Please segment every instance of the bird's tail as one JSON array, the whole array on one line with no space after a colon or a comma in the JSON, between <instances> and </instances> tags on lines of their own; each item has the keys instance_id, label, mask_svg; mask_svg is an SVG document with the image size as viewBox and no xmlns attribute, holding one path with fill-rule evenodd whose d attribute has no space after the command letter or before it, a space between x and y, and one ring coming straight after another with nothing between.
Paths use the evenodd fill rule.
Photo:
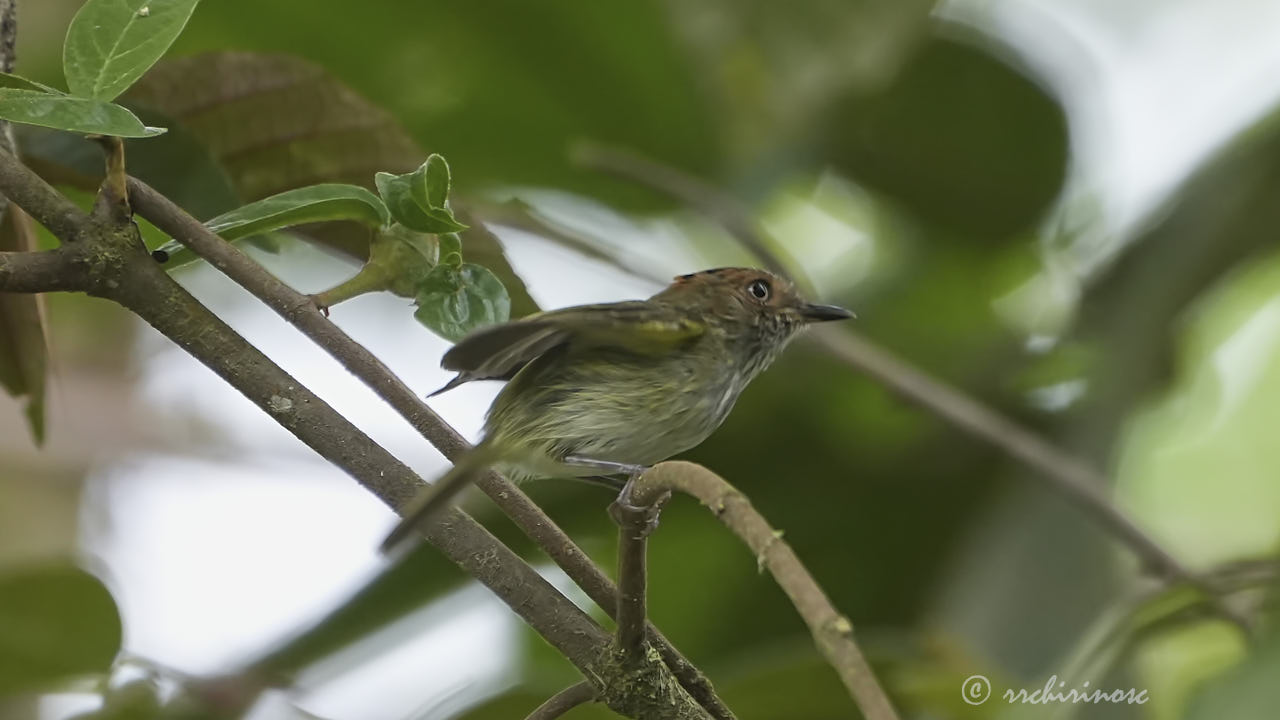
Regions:
<instances>
[{"instance_id":1,"label":"bird's tail","mask_svg":"<svg viewBox=\"0 0 1280 720\"><path fill-rule=\"evenodd\" d=\"M437 481L421 491L406 507L399 522L380 545L380 553L389 554L414 535L430 518L441 510L478 475L500 460L502 455L494 443L483 441L458 460L456 464Z\"/></svg>"}]
</instances>

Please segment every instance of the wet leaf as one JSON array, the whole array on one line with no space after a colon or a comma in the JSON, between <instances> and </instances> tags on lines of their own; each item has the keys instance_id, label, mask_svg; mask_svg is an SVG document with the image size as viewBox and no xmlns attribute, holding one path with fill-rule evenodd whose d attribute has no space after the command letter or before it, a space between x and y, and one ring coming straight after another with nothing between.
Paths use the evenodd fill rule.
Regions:
<instances>
[{"instance_id":1,"label":"wet leaf","mask_svg":"<svg viewBox=\"0 0 1280 720\"><path fill-rule=\"evenodd\" d=\"M63 60L65 77L71 93L80 97L106 101L116 98L142 76L167 50L180 33L198 4L198 0L87 0L71 21L64 46Z\"/></svg>"},{"instance_id":2,"label":"wet leaf","mask_svg":"<svg viewBox=\"0 0 1280 720\"><path fill-rule=\"evenodd\" d=\"M151 137L165 132L164 128L147 127L129 110L113 103L19 88L0 88L0 119L80 133L109 135L131 138Z\"/></svg>"},{"instance_id":3,"label":"wet leaf","mask_svg":"<svg viewBox=\"0 0 1280 720\"><path fill-rule=\"evenodd\" d=\"M443 256L439 265L434 268L420 287L417 299L418 309L414 315L421 323L442 337L456 342L477 327L507 321L510 315L510 300L505 288L495 275L482 266L466 263L456 266L448 263Z\"/></svg>"}]
</instances>

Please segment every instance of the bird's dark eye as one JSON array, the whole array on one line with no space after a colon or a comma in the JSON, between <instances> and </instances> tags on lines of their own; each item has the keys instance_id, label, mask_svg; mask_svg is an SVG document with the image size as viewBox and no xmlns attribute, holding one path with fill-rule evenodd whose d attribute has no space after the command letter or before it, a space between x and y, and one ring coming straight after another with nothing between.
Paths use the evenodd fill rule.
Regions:
<instances>
[{"instance_id":1,"label":"bird's dark eye","mask_svg":"<svg viewBox=\"0 0 1280 720\"><path fill-rule=\"evenodd\" d=\"M749 294L758 300L764 301L769 299L771 292L769 284L766 280L757 279L753 281L748 285L747 290Z\"/></svg>"}]
</instances>

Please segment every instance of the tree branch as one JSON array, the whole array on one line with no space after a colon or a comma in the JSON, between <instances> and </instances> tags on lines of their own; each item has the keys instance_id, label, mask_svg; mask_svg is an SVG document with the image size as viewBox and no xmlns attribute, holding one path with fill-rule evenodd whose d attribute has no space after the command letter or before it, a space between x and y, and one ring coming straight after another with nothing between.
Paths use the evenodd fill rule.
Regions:
<instances>
[{"instance_id":1,"label":"tree branch","mask_svg":"<svg viewBox=\"0 0 1280 720\"><path fill-rule=\"evenodd\" d=\"M63 242L73 242L79 239L80 232L89 226L87 214L23 164L19 162L13 154L0 150L0 191Z\"/></svg>"},{"instance_id":2,"label":"tree branch","mask_svg":"<svg viewBox=\"0 0 1280 720\"><path fill-rule=\"evenodd\" d=\"M651 503L631 505L631 492L624 490L623 495L610 506L610 513L619 527L618 573L618 597L615 617L617 625L616 644L624 659L637 658L644 654L647 623L647 570L646 563L647 537L656 526L661 508L669 497L669 493L658 497Z\"/></svg>"},{"instance_id":3,"label":"tree branch","mask_svg":"<svg viewBox=\"0 0 1280 720\"><path fill-rule=\"evenodd\" d=\"M585 682L581 682L565 689L550 698L527 716L525 720L553 720L560 717L570 710L578 706L596 700L595 692L591 685Z\"/></svg>"},{"instance_id":4,"label":"tree branch","mask_svg":"<svg viewBox=\"0 0 1280 720\"><path fill-rule=\"evenodd\" d=\"M84 286L73 288L115 301L138 315L224 379L317 453L347 472L391 507L404 507L424 483L411 470L266 357L179 286L146 251L132 221L107 223L81 214L63 230L84 242L48 257L65 259L68 273L81 272L75 268L82 255L92 259ZM667 716L681 720L702 720L708 716L661 663L651 662L639 667L624 667L612 655L609 636L595 622L547 582L523 560L462 511L454 508L422 530L427 540L453 562L489 588L574 665L599 690L602 700L618 713L635 718ZM19 187L30 173L11 155L0 152L0 190L34 216L50 217L59 203L39 191L27 192ZM36 262L31 255L18 258L5 256L10 265Z\"/></svg>"},{"instance_id":5,"label":"tree branch","mask_svg":"<svg viewBox=\"0 0 1280 720\"><path fill-rule=\"evenodd\" d=\"M53 250L24 252L0 252L0 291L18 293L39 293L59 291L80 291L87 287L86 265L65 247Z\"/></svg>"},{"instance_id":6,"label":"tree branch","mask_svg":"<svg viewBox=\"0 0 1280 720\"><path fill-rule=\"evenodd\" d=\"M279 280L230 243L226 242L161 194L140 181L130 177L129 194L135 211L253 294L326 351L392 407L448 459L456 461L472 446L373 354L352 339L334 323L315 310L309 298ZM478 477L475 484L606 612L616 616L617 590L609 579L565 532L520 490L496 472L488 471ZM734 720L734 715L717 696L709 680L651 625L650 636L665 662L684 688L718 720Z\"/></svg>"},{"instance_id":7,"label":"tree branch","mask_svg":"<svg viewBox=\"0 0 1280 720\"><path fill-rule=\"evenodd\" d=\"M632 499L639 506L653 506L671 491L680 491L696 498L709 509L752 550L761 566L768 570L787 595L809 628L819 650L835 669L865 718L869 720L896 720L897 715L853 637L853 627L849 620L834 609L826 595L782 537L752 506L747 498L723 479L701 466L683 461L669 461L654 466L633 484Z\"/></svg>"}]
</instances>

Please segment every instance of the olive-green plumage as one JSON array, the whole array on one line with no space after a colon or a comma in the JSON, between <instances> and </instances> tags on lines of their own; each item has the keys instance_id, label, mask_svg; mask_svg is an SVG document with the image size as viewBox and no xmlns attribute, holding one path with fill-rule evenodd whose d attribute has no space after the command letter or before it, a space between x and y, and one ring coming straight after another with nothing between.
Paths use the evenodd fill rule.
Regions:
<instances>
[{"instance_id":1,"label":"olive-green plumage","mask_svg":"<svg viewBox=\"0 0 1280 720\"><path fill-rule=\"evenodd\" d=\"M430 488L383 545L395 545L424 517L448 500L477 469L494 464L517 479L536 476L596 476L602 468L582 460L634 466L652 465L699 444L720 425L747 384L771 363L797 331L811 322L851 317L847 310L803 302L790 283L760 269L720 268L678 277L670 286L647 300L581 306L546 312L473 332L446 353L441 365L459 374L437 393L475 379L509 379L487 412L484 438L472 455Z\"/></svg>"}]
</instances>

